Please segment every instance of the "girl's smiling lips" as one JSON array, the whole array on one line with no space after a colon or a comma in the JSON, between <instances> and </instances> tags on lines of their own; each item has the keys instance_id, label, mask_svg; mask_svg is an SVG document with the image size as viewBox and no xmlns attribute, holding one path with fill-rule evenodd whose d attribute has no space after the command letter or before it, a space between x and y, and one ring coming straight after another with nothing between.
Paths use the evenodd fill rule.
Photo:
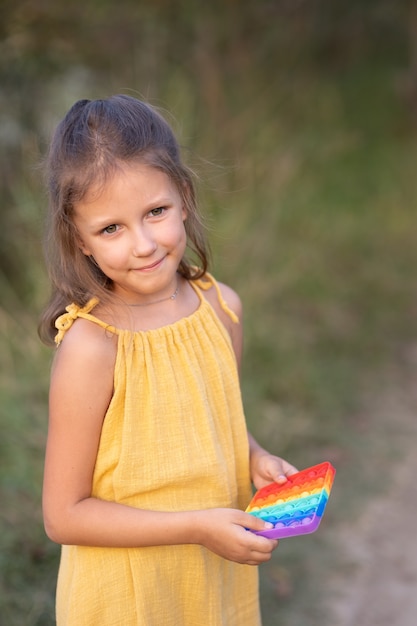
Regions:
<instances>
[{"instance_id":1,"label":"girl's smiling lips","mask_svg":"<svg viewBox=\"0 0 417 626\"><path fill-rule=\"evenodd\" d=\"M162 258L149 265L138 268L134 268L136 269L133 271L141 272L146 271L150 271L154 269L160 265L163 261L165 257Z\"/></svg>"}]
</instances>

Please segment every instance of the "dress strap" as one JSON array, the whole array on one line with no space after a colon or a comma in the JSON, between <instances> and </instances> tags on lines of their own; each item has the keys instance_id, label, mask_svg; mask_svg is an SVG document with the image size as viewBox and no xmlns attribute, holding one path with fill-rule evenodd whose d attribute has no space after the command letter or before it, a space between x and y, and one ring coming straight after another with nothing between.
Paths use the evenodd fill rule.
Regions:
<instances>
[{"instance_id":1,"label":"dress strap","mask_svg":"<svg viewBox=\"0 0 417 626\"><path fill-rule=\"evenodd\" d=\"M224 311L231 319L235 324L239 323L239 319L237 315L230 308L225 301L223 297L219 286L216 280L210 273L206 272L203 277L196 280L192 281L194 285L204 291L208 290L213 286L215 288L219 303Z\"/></svg>"},{"instance_id":2,"label":"dress strap","mask_svg":"<svg viewBox=\"0 0 417 626\"><path fill-rule=\"evenodd\" d=\"M66 312L57 318L55 322L55 326L58 331L54 339L55 343L59 346L65 334L69 329L77 318L83 318L93 322L107 329L115 332L114 328L101 320L90 314L91 311L99 302L98 298L91 298L83 308L76 304L74 302L65 308Z\"/></svg>"}]
</instances>

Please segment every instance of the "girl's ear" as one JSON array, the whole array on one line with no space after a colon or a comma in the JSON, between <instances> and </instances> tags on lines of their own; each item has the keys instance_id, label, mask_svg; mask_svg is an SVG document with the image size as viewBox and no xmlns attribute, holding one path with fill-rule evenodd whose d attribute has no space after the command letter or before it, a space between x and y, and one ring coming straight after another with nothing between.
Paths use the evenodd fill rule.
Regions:
<instances>
[{"instance_id":1,"label":"girl's ear","mask_svg":"<svg viewBox=\"0 0 417 626\"><path fill-rule=\"evenodd\" d=\"M188 183L184 181L182 185L183 189L183 193L182 214L182 218L183 222L187 220L188 214L187 208L187 203L189 200L190 192L190 188Z\"/></svg>"},{"instance_id":2,"label":"girl's ear","mask_svg":"<svg viewBox=\"0 0 417 626\"><path fill-rule=\"evenodd\" d=\"M77 237L77 245L84 255L89 256L91 256L91 252L85 245L81 238Z\"/></svg>"}]
</instances>

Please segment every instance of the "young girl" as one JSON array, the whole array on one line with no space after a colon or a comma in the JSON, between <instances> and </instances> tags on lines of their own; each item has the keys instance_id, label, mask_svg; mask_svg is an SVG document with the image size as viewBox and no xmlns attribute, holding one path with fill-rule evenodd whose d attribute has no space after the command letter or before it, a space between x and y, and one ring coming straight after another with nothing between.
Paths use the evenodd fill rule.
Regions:
<instances>
[{"instance_id":1,"label":"young girl","mask_svg":"<svg viewBox=\"0 0 417 626\"><path fill-rule=\"evenodd\" d=\"M115 96L105 100L77 102L58 126L51 144L47 164L50 206L47 260L53 288L52 298L40 324L42 339L59 344L51 375L49 428L46 454L43 505L46 531L51 540L63 544L57 590L57 625L64 626L255 626L260 624L256 566L268 560L278 543L248 531L264 529L268 524L243 512L251 497L251 479L257 489L272 481L283 482L296 468L263 450L246 431L238 377L242 347L241 306L237 293L208 274L208 254L190 172L181 162L178 144L167 122L151 106L128 96ZM199 268L191 264L186 255L187 245L199 262Z\"/></svg>"}]
</instances>

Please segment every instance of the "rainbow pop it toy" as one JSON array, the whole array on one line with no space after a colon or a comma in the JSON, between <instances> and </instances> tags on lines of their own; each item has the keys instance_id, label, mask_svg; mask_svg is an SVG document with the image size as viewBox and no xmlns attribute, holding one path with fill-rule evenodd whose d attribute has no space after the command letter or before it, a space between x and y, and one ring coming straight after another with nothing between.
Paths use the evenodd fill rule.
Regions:
<instances>
[{"instance_id":1,"label":"rainbow pop it toy","mask_svg":"<svg viewBox=\"0 0 417 626\"><path fill-rule=\"evenodd\" d=\"M271 538L282 538L314 532L318 527L324 512L333 483L336 469L328 462L324 462L315 466L303 470L289 477L286 483L282 484L272 483L257 491L245 511L275 525L272 529L261 531L252 531L256 534Z\"/></svg>"}]
</instances>

